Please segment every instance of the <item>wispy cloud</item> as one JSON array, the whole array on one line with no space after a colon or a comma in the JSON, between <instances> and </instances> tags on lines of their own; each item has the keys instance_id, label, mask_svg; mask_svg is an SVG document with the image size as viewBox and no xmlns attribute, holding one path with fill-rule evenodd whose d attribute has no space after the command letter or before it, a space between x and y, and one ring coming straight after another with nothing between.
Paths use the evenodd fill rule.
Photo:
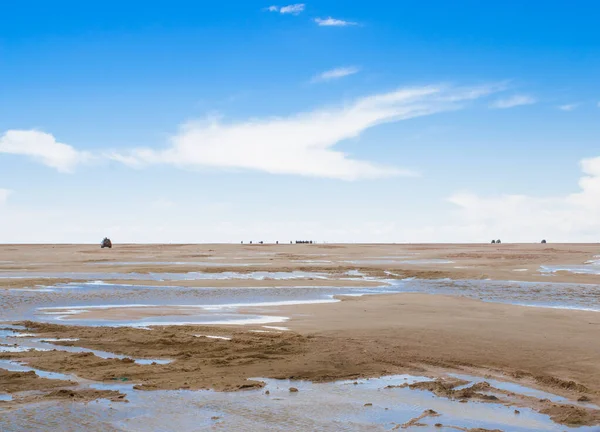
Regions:
<instances>
[{"instance_id":1,"label":"wispy cloud","mask_svg":"<svg viewBox=\"0 0 600 432\"><path fill-rule=\"evenodd\" d=\"M266 118L227 123L216 117L184 124L176 135L171 138L170 146L163 149L139 148L126 153L112 153L111 158L135 167L141 167L154 164L168 164L180 167L196 168L209 167L225 169L242 169L260 171L275 174L288 174L348 180L394 176L408 176L416 174L410 170L355 159L334 147L342 141L360 136L362 132L383 123L395 122L446 111L459 109L468 101L482 97L497 90L497 86L485 86L473 88L458 88L434 86L401 89L387 93L371 95L342 106L318 109L285 117Z\"/></svg>"},{"instance_id":2,"label":"wispy cloud","mask_svg":"<svg viewBox=\"0 0 600 432\"><path fill-rule=\"evenodd\" d=\"M499 99L493 102L490 106L490 108L501 109L505 109L519 106L535 104L537 101L536 99L530 96L526 95L514 95L507 98Z\"/></svg>"},{"instance_id":3,"label":"wispy cloud","mask_svg":"<svg viewBox=\"0 0 600 432\"><path fill-rule=\"evenodd\" d=\"M573 103L571 104L567 104L559 106L558 107L559 110L570 112L568 111L574 111L580 105L577 103Z\"/></svg>"},{"instance_id":4,"label":"wispy cloud","mask_svg":"<svg viewBox=\"0 0 600 432\"><path fill-rule=\"evenodd\" d=\"M78 151L71 146L63 143L58 142L52 134L47 133L35 130L9 130L0 137L0 153L19 155L27 156L45 165L56 169L61 172L71 172L79 164L88 160L91 156L88 152Z\"/></svg>"},{"instance_id":5,"label":"wispy cloud","mask_svg":"<svg viewBox=\"0 0 600 432\"><path fill-rule=\"evenodd\" d=\"M332 69L321 73L313 77L311 81L312 83L319 82L328 81L341 78L358 73L360 68L352 66L353 67L341 67Z\"/></svg>"},{"instance_id":6,"label":"wispy cloud","mask_svg":"<svg viewBox=\"0 0 600 432\"><path fill-rule=\"evenodd\" d=\"M267 10L271 12L278 12L282 14L290 14L297 15L301 13L305 10L305 4L301 3L297 4L293 4L281 7L274 5L268 7Z\"/></svg>"},{"instance_id":7,"label":"wispy cloud","mask_svg":"<svg viewBox=\"0 0 600 432\"><path fill-rule=\"evenodd\" d=\"M339 19L335 19L331 17L329 17L324 19L320 18L315 18L314 21L320 26L331 26L338 27L351 26L358 25L358 23L357 22L347 21Z\"/></svg>"}]
</instances>

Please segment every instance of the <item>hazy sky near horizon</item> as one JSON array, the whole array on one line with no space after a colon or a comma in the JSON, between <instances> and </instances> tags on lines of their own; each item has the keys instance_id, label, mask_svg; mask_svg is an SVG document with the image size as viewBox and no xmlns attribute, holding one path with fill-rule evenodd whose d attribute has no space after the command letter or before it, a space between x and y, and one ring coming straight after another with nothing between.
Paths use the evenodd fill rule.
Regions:
<instances>
[{"instance_id":1,"label":"hazy sky near horizon","mask_svg":"<svg viewBox=\"0 0 600 432\"><path fill-rule=\"evenodd\" d=\"M595 1L402 1L275 3L255 1L106 1L100 2L23 0L0 5L0 242L98 242L107 235L117 242L225 242L309 239L334 242L486 242L499 237L505 242L600 242L600 4Z\"/></svg>"}]
</instances>

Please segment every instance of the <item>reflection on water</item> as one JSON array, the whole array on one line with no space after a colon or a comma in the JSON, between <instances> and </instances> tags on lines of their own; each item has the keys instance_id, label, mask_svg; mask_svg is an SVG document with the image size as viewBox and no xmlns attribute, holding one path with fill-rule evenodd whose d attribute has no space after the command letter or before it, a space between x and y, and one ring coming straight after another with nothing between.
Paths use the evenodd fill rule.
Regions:
<instances>
[{"instance_id":1,"label":"reflection on water","mask_svg":"<svg viewBox=\"0 0 600 432\"><path fill-rule=\"evenodd\" d=\"M545 273L554 273L562 271L568 272L576 274L583 274L600 275L600 260L592 260L594 261L589 261L585 264L581 265L544 265L540 267L540 272Z\"/></svg>"},{"instance_id":2,"label":"reflection on water","mask_svg":"<svg viewBox=\"0 0 600 432\"><path fill-rule=\"evenodd\" d=\"M88 404L57 402L22 406L6 411L0 406L0 430L7 431L37 430L41 431L76 430L84 423L87 431L196 431L200 430L289 431L378 431L391 430L417 417L426 409L435 410L440 416L424 418L421 422L428 426L417 430L435 430L434 424L459 427L496 429L517 432L577 430L581 432L589 432L596 429L588 427L575 429L557 425L544 416L527 409L520 409L520 414L515 416L514 409L503 405L472 402L462 403L433 396L430 392L400 388L385 388L428 379L423 377L394 376L377 379L320 384L305 382L267 379L265 389L231 393L219 393L208 391L134 391L131 384L93 384L89 387L104 390L117 390L127 394L128 403L102 401ZM290 393L290 387L298 388L298 392Z\"/></svg>"},{"instance_id":3,"label":"reflection on water","mask_svg":"<svg viewBox=\"0 0 600 432\"><path fill-rule=\"evenodd\" d=\"M592 404L575 402L563 397L539 390L523 386L516 383L501 381L489 378L484 378L463 374L449 374L449 376L469 382L467 384L454 388L458 390L469 387L473 384L486 382L496 389L503 390L521 395L530 396L539 399L547 399L555 403L568 404L573 404L595 408L599 408Z\"/></svg>"},{"instance_id":4,"label":"reflection on water","mask_svg":"<svg viewBox=\"0 0 600 432\"><path fill-rule=\"evenodd\" d=\"M153 313L145 319L136 319L139 325L163 325L188 323L241 324L277 323L285 321L286 317L274 317L261 313L273 306L304 303L331 302L336 295L355 294L359 295L397 292L393 285L374 288L362 287L272 287L250 288L203 288L189 287L92 284L73 284L77 289L58 289L51 292L9 291L1 299L0 319L9 320L33 319L48 322L59 320L65 324L110 325L120 324L116 320L77 321L83 311L111 308L143 308L150 309L170 308L171 314ZM254 312L243 314L240 310L246 308L252 308ZM121 324L133 324L131 319L125 319Z\"/></svg>"},{"instance_id":5,"label":"reflection on water","mask_svg":"<svg viewBox=\"0 0 600 432\"><path fill-rule=\"evenodd\" d=\"M432 280L406 279L394 285L399 292L418 292L434 294L459 295L490 302L508 303L529 306L574 309L594 311L600 311L600 285L557 283L508 281L470 280Z\"/></svg>"},{"instance_id":6,"label":"reflection on water","mask_svg":"<svg viewBox=\"0 0 600 432\"><path fill-rule=\"evenodd\" d=\"M35 369L16 361L0 360L0 369L2 369L13 372L27 372L34 371L39 377L43 378L59 380L72 381L80 381L80 379L74 375L62 374L63 373L44 371Z\"/></svg>"},{"instance_id":7,"label":"reflection on water","mask_svg":"<svg viewBox=\"0 0 600 432\"><path fill-rule=\"evenodd\" d=\"M201 324L263 324L283 322L288 318L269 315L273 306L335 301L334 296L414 292L465 296L486 301L517 304L530 306L567 308L600 311L600 290L598 285L555 283L470 280L456 280L380 279L381 287L293 287L227 288L126 285L74 282L68 286L76 289L59 289L41 292L14 290L5 290L0 300L0 320L14 320L31 319L49 322L59 321L65 324L110 325L136 325L140 326L194 323ZM123 313L114 313L120 307L136 313L137 318L129 319ZM96 309L110 310L112 317L89 314ZM367 279L359 272L348 271L348 277Z\"/></svg>"},{"instance_id":8,"label":"reflection on water","mask_svg":"<svg viewBox=\"0 0 600 432\"><path fill-rule=\"evenodd\" d=\"M232 271L215 273L206 272L168 273L163 272L133 273L105 272L1 272L0 279L48 279L48 284L52 283L52 279L68 279L86 281L99 281L90 283L102 284L101 280L131 280L154 281L180 281L203 280L282 280L305 279L328 279L329 276L325 273L301 271L279 272L261 271L257 271L245 273L233 272Z\"/></svg>"}]
</instances>

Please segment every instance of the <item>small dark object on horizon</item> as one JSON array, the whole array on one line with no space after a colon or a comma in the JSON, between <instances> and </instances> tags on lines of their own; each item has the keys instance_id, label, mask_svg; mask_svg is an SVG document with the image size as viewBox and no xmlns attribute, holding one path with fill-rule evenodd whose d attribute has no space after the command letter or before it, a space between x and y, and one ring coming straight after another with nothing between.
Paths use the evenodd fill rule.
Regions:
<instances>
[{"instance_id":1,"label":"small dark object on horizon","mask_svg":"<svg viewBox=\"0 0 600 432\"><path fill-rule=\"evenodd\" d=\"M547 242L545 239L541 241L542 244L546 244Z\"/></svg>"},{"instance_id":2,"label":"small dark object on horizon","mask_svg":"<svg viewBox=\"0 0 600 432\"><path fill-rule=\"evenodd\" d=\"M112 248L112 243L110 239L106 237L105 237L101 243L101 248Z\"/></svg>"},{"instance_id":3,"label":"small dark object on horizon","mask_svg":"<svg viewBox=\"0 0 600 432\"><path fill-rule=\"evenodd\" d=\"M493 240L492 239L491 244L496 244L496 242L497 241Z\"/></svg>"},{"instance_id":4,"label":"small dark object on horizon","mask_svg":"<svg viewBox=\"0 0 600 432\"><path fill-rule=\"evenodd\" d=\"M501 244L501 240L499 238L497 241L496 239L496 244Z\"/></svg>"}]
</instances>

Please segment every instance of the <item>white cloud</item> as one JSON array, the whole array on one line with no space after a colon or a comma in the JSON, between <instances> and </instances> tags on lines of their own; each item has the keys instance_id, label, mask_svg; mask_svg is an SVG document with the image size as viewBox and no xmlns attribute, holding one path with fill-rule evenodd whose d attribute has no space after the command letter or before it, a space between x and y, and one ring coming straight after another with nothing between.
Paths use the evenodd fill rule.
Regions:
<instances>
[{"instance_id":1,"label":"white cloud","mask_svg":"<svg viewBox=\"0 0 600 432\"><path fill-rule=\"evenodd\" d=\"M281 7L273 5L268 7L267 10L271 12L278 12L282 14L290 14L297 15L304 11L305 9L305 4L301 3L297 4L293 4Z\"/></svg>"},{"instance_id":2,"label":"white cloud","mask_svg":"<svg viewBox=\"0 0 600 432\"><path fill-rule=\"evenodd\" d=\"M535 104L537 102L535 98L527 95L514 95L507 98L499 99L490 105L491 108L501 109L505 109L519 106Z\"/></svg>"},{"instance_id":3,"label":"white cloud","mask_svg":"<svg viewBox=\"0 0 600 432\"><path fill-rule=\"evenodd\" d=\"M89 153L78 151L69 145L56 141L55 137L51 134L35 130L9 130L0 137L0 153L19 155L27 156L45 165L56 169L61 172L70 172L79 164L86 161L91 157Z\"/></svg>"},{"instance_id":4,"label":"white cloud","mask_svg":"<svg viewBox=\"0 0 600 432\"><path fill-rule=\"evenodd\" d=\"M456 233L462 233L466 241L482 240L500 238L506 241L539 241L543 238L566 242L579 241L600 241L600 157L581 160L583 176L579 181L580 190L569 195L549 197L538 197L523 195L505 195L494 197L482 197L469 193L458 193L451 196L448 200L460 208L457 217L460 222L449 229Z\"/></svg>"},{"instance_id":5,"label":"white cloud","mask_svg":"<svg viewBox=\"0 0 600 432\"><path fill-rule=\"evenodd\" d=\"M574 110L580 105L576 103L572 103L574 104L567 104L559 106L558 109L569 112Z\"/></svg>"},{"instance_id":6,"label":"white cloud","mask_svg":"<svg viewBox=\"0 0 600 432\"><path fill-rule=\"evenodd\" d=\"M327 17L329 18L321 19L323 18L318 18L314 19L315 23L316 23L320 26L335 26L339 27L350 26L358 25L358 23L339 19L335 19L331 17Z\"/></svg>"},{"instance_id":7,"label":"white cloud","mask_svg":"<svg viewBox=\"0 0 600 432\"><path fill-rule=\"evenodd\" d=\"M0 205L2 205L7 202L8 199L12 192L11 190L5 189L0 188Z\"/></svg>"},{"instance_id":8,"label":"white cloud","mask_svg":"<svg viewBox=\"0 0 600 432\"><path fill-rule=\"evenodd\" d=\"M310 82L317 82L328 81L341 78L358 73L360 68L354 67L341 67L323 72L315 76Z\"/></svg>"},{"instance_id":9,"label":"white cloud","mask_svg":"<svg viewBox=\"0 0 600 432\"><path fill-rule=\"evenodd\" d=\"M305 8L305 4L292 4L294 5L289 5L281 8L279 12L282 14L292 14L296 15L302 12Z\"/></svg>"},{"instance_id":10,"label":"white cloud","mask_svg":"<svg viewBox=\"0 0 600 432\"><path fill-rule=\"evenodd\" d=\"M318 109L285 117L276 117L227 123L215 118L184 124L176 135L171 138L171 146L161 150L146 148L135 149L128 153L111 154L111 158L132 166L141 167L152 164L167 164L183 167L211 167L254 170L277 174L289 174L349 180L404 175L415 175L412 171L355 159L332 147L345 140L358 137L364 131L383 123L394 122L461 108L461 103L484 96L498 89L494 86L485 86L474 88L453 88L426 86L401 89L392 92L364 97L342 106Z\"/></svg>"}]
</instances>

